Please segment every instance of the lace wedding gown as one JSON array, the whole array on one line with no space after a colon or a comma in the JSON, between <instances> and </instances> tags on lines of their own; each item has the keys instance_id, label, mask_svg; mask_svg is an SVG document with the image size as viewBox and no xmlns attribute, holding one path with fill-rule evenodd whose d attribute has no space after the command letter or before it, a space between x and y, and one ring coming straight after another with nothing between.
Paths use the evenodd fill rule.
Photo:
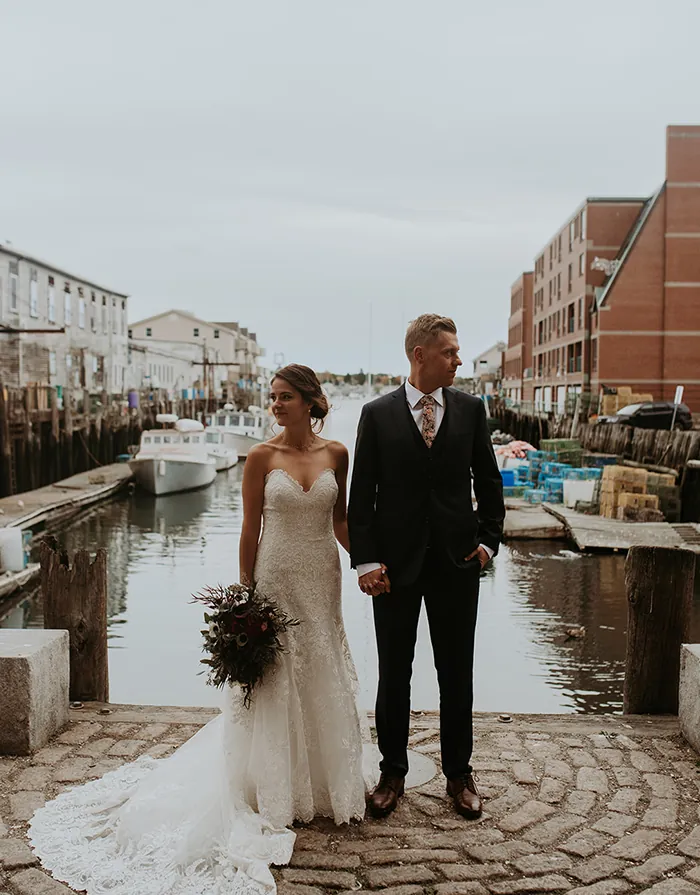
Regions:
<instances>
[{"instance_id":1,"label":"lace wedding gown","mask_svg":"<svg viewBox=\"0 0 700 895\"><path fill-rule=\"evenodd\" d=\"M341 569L331 518L338 491L333 470L325 469L308 492L284 471L275 468L266 478L262 535L256 560L256 580L261 590L302 623L285 634L286 652L254 693L251 708L244 709L239 689L226 689L222 713L165 760L143 757L87 784L67 790L35 813L30 825L30 838L35 852L54 877L92 895L268 895L276 890L269 865L289 863L296 834L285 828L295 820L310 821L316 814L331 817L339 824L363 817L365 806L361 729L355 699L356 679L341 617Z\"/></svg>"}]
</instances>

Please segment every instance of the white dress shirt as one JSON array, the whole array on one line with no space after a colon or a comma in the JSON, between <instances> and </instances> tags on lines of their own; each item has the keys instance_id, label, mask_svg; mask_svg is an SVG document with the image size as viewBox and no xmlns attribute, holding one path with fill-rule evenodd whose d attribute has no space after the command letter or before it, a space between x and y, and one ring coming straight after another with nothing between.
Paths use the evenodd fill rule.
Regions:
<instances>
[{"instance_id":1,"label":"white dress shirt","mask_svg":"<svg viewBox=\"0 0 700 895\"><path fill-rule=\"evenodd\" d=\"M424 409L420 403L425 394L413 386L407 378L405 385L406 396L410 411L419 430L422 434L422 426ZM440 387L430 394L434 398L435 434L437 435L445 413L443 389ZM358 564L357 570L358 577L380 568L382 563L376 562ZM490 559L495 552L487 546L482 544L483 549L488 553Z\"/></svg>"}]
</instances>

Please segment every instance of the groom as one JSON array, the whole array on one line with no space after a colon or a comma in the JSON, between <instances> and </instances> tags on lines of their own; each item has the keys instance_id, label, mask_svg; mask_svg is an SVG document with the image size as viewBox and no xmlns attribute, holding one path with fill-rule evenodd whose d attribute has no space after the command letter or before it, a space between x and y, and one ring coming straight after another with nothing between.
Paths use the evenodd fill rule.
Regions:
<instances>
[{"instance_id":1,"label":"groom","mask_svg":"<svg viewBox=\"0 0 700 895\"><path fill-rule=\"evenodd\" d=\"M376 817L385 817L395 809L402 794L407 773L411 675L421 601L425 602L440 693L440 728L442 767L456 810L466 818L479 818L483 806L472 775L471 759L472 747L473 656L480 572L498 550L505 513L501 479L492 448L483 403L477 398L451 388L460 360L456 326L451 319L426 313L410 323L404 340L411 371L405 386L364 406L359 423L349 504L350 555L363 592L372 596L379 664L376 726L382 759L380 780L370 799L369 810ZM473 508L472 483L478 507Z\"/></svg>"}]
</instances>

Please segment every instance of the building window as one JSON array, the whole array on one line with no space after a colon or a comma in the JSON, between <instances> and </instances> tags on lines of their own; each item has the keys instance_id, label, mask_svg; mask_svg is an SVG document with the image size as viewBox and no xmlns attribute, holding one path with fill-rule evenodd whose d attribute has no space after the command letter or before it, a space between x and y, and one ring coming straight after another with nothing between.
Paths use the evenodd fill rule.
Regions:
<instances>
[{"instance_id":1,"label":"building window","mask_svg":"<svg viewBox=\"0 0 700 895\"><path fill-rule=\"evenodd\" d=\"M151 337L152 335L152 329L151 327L147 327L146 330L146 337Z\"/></svg>"},{"instance_id":2,"label":"building window","mask_svg":"<svg viewBox=\"0 0 700 895\"><path fill-rule=\"evenodd\" d=\"M579 275L584 275L585 273L585 253L582 253L579 258Z\"/></svg>"},{"instance_id":3,"label":"building window","mask_svg":"<svg viewBox=\"0 0 700 895\"><path fill-rule=\"evenodd\" d=\"M575 304L571 303L568 307L567 314L568 312L567 325L567 332L572 334L575 330Z\"/></svg>"},{"instance_id":4,"label":"building window","mask_svg":"<svg viewBox=\"0 0 700 895\"><path fill-rule=\"evenodd\" d=\"M37 270L32 268L30 271L30 315L35 318L39 316L38 311L38 274Z\"/></svg>"},{"instance_id":5,"label":"building window","mask_svg":"<svg viewBox=\"0 0 700 895\"><path fill-rule=\"evenodd\" d=\"M557 299L558 301L561 297L561 273L557 273Z\"/></svg>"},{"instance_id":6,"label":"building window","mask_svg":"<svg viewBox=\"0 0 700 895\"><path fill-rule=\"evenodd\" d=\"M49 376L55 376L57 371L56 362L56 352L52 350L49 353Z\"/></svg>"},{"instance_id":7,"label":"building window","mask_svg":"<svg viewBox=\"0 0 700 895\"><path fill-rule=\"evenodd\" d=\"M128 330L128 338L131 339L133 338L133 331L130 327Z\"/></svg>"},{"instance_id":8,"label":"building window","mask_svg":"<svg viewBox=\"0 0 700 895\"><path fill-rule=\"evenodd\" d=\"M79 328L84 329L85 327L85 302L83 297L79 298L78 313L78 322Z\"/></svg>"},{"instance_id":9,"label":"building window","mask_svg":"<svg viewBox=\"0 0 700 895\"><path fill-rule=\"evenodd\" d=\"M11 261L9 265L9 276L10 298L10 311L18 311L18 278L19 276L18 261Z\"/></svg>"},{"instance_id":10,"label":"building window","mask_svg":"<svg viewBox=\"0 0 700 895\"><path fill-rule=\"evenodd\" d=\"M578 302L578 327L580 330L583 326L583 300L581 297Z\"/></svg>"},{"instance_id":11,"label":"building window","mask_svg":"<svg viewBox=\"0 0 700 895\"><path fill-rule=\"evenodd\" d=\"M107 301L106 296L102 295L102 326L103 334L107 335L109 333L108 320L108 314Z\"/></svg>"},{"instance_id":12,"label":"building window","mask_svg":"<svg viewBox=\"0 0 700 895\"><path fill-rule=\"evenodd\" d=\"M572 251L575 233L575 223L572 219L569 226L569 251Z\"/></svg>"},{"instance_id":13,"label":"building window","mask_svg":"<svg viewBox=\"0 0 700 895\"><path fill-rule=\"evenodd\" d=\"M70 289L68 285L66 285L64 291L64 322L66 326L71 325L72 321L72 315L71 296Z\"/></svg>"},{"instance_id":14,"label":"building window","mask_svg":"<svg viewBox=\"0 0 700 895\"><path fill-rule=\"evenodd\" d=\"M97 328L97 322L96 299L95 291L91 291L91 331L96 334Z\"/></svg>"},{"instance_id":15,"label":"building window","mask_svg":"<svg viewBox=\"0 0 700 895\"><path fill-rule=\"evenodd\" d=\"M568 293L572 293L573 283L573 265L569 263L568 268Z\"/></svg>"},{"instance_id":16,"label":"building window","mask_svg":"<svg viewBox=\"0 0 700 895\"><path fill-rule=\"evenodd\" d=\"M580 227L579 225L580 240L584 241L586 237L586 209L582 209L580 217Z\"/></svg>"},{"instance_id":17,"label":"building window","mask_svg":"<svg viewBox=\"0 0 700 895\"><path fill-rule=\"evenodd\" d=\"M193 334L195 338L198 338L199 336L199 328L195 327L193 330Z\"/></svg>"},{"instance_id":18,"label":"building window","mask_svg":"<svg viewBox=\"0 0 700 895\"><path fill-rule=\"evenodd\" d=\"M559 264L561 262L562 252L562 240L561 233L558 238L557 249L558 247L558 260Z\"/></svg>"},{"instance_id":19,"label":"building window","mask_svg":"<svg viewBox=\"0 0 700 895\"><path fill-rule=\"evenodd\" d=\"M219 329L214 329L214 337L215 339L219 339L220 337L220 333Z\"/></svg>"},{"instance_id":20,"label":"building window","mask_svg":"<svg viewBox=\"0 0 700 895\"><path fill-rule=\"evenodd\" d=\"M112 330L113 334L118 334L118 324L116 306L116 300L114 297L112 300Z\"/></svg>"},{"instance_id":21,"label":"building window","mask_svg":"<svg viewBox=\"0 0 700 895\"><path fill-rule=\"evenodd\" d=\"M598 340L594 338L591 342L591 368L593 372L597 372L598 366Z\"/></svg>"},{"instance_id":22,"label":"building window","mask_svg":"<svg viewBox=\"0 0 700 895\"><path fill-rule=\"evenodd\" d=\"M55 289L53 277L49 277L48 294L48 323L56 323L55 293Z\"/></svg>"}]
</instances>

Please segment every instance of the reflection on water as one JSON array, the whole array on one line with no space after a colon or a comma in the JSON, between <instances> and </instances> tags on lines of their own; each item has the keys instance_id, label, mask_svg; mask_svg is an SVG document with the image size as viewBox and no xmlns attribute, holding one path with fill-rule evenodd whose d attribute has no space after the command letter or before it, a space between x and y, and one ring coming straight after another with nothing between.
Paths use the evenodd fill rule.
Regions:
<instances>
[{"instance_id":1,"label":"reflection on water","mask_svg":"<svg viewBox=\"0 0 700 895\"><path fill-rule=\"evenodd\" d=\"M59 531L59 538L69 551L104 546L108 549L110 694L113 702L188 705L216 704L220 696L199 677L201 610L189 598L204 585L238 580L238 539L241 521L240 466L218 475L213 487L200 491L155 498L138 492L92 510ZM519 712L604 712L620 710L625 647L626 603L624 588L624 557L612 555L581 556L562 549L560 542L523 542L518 546L505 546L482 579L475 665L475 707L480 710ZM362 706L372 708L376 683L376 663L370 601L356 587L356 576L344 558L343 603L346 625L361 684ZM438 696L426 622L422 616L413 678L413 704L416 709L437 708ZM9 627L42 625L40 601L26 598L12 606L6 605L0 625ZM328 431L349 445L361 403L349 402L336 410ZM585 626L583 638L567 638L566 628ZM696 601L693 641L700 635L700 613Z\"/></svg>"}]
</instances>

